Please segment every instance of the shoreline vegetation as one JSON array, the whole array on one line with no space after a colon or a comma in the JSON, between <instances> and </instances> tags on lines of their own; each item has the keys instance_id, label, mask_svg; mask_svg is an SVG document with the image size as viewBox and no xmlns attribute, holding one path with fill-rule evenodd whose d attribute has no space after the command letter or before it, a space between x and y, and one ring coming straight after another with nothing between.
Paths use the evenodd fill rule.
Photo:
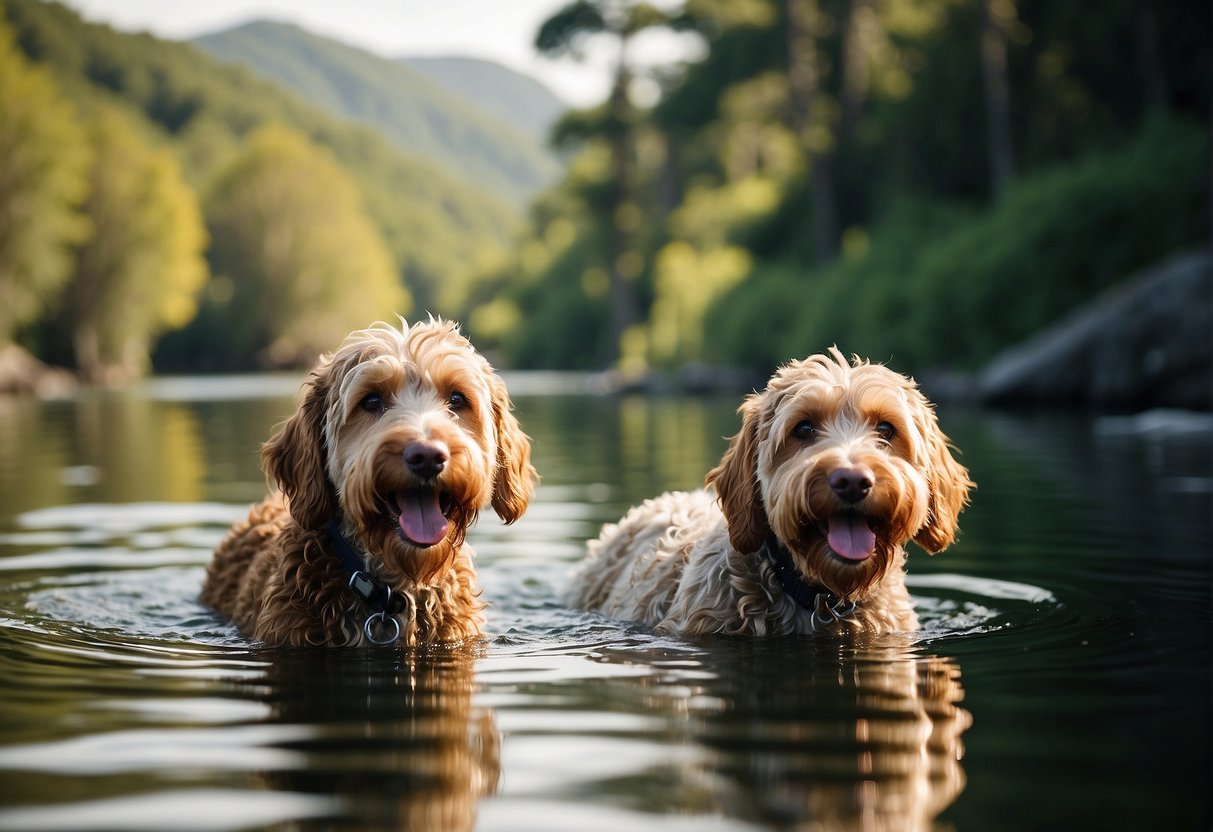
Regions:
<instances>
[{"instance_id":1,"label":"shoreline vegetation","mask_svg":"<svg viewBox=\"0 0 1213 832\"><path fill-rule=\"evenodd\" d=\"M917 379L932 398L942 402L974 402L1002 407L1064 405L1114 411L1169 409L1209 411L1213 377L1213 304L1213 252L1206 248L1171 257L1095 298L1053 326L1004 351L974 374L928 373ZM760 388L766 378L760 371L690 362L674 370L627 375L618 371L517 371L515 384L522 395L560 392L661 395L741 395ZM0 394L31 394L41 398L62 398L90 385L67 368L48 366L15 344L0 351Z\"/></svg>"},{"instance_id":2,"label":"shoreline vegetation","mask_svg":"<svg viewBox=\"0 0 1213 832\"><path fill-rule=\"evenodd\" d=\"M835 346L918 378L933 397L1015 404L1076 404L1120 410L1161 406L1210 409L1209 264L1158 277L1210 241L1210 8L1167 0L1084 5L1070 0L759 0L655 6L630 0L573 0L539 27L532 45L552 60L573 60L597 44L624 48L643 31L679 32L703 45L694 62L650 67L619 61L610 95L600 105L506 128L482 104L495 73L444 64L445 76L405 82L411 69L293 26L249 24L189 45L115 31L46 0L0 0L0 388L54 397L74 387L120 387L150 376L268 372L302 367L369 321L437 316L461 322L465 334L504 370L580 373L600 389L630 392L744 392L781 364ZM539 147L559 164L555 182L537 173L506 199L485 166L521 174L516 159Z\"/></svg>"}]
</instances>

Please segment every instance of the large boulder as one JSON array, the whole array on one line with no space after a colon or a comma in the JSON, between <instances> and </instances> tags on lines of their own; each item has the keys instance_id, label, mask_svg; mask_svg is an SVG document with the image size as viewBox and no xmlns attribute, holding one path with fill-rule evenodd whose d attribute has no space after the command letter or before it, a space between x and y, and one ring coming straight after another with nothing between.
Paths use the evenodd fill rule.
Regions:
<instances>
[{"instance_id":1,"label":"large boulder","mask_svg":"<svg viewBox=\"0 0 1213 832\"><path fill-rule=\"evenodd\" d=\"M1028 340L997 355L976 378L976 394L984 401L1005 405L1047 403L1079 404L1108 409L1138 409L1168 407L1209 410L1213 391L1213 260L1208 249L1176 256L1129 279Z\"/></svg>"}]
</instances>

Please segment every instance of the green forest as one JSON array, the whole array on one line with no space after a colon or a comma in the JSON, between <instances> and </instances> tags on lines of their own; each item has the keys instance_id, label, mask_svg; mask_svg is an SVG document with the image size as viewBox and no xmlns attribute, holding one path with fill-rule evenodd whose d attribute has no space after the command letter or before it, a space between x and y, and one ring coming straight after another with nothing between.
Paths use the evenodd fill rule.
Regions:
<instances>
[{"instance_id":1,"label":"green forest","mask_svg":"<svg viewBox=\"0 0 1213 832\"><path fill-rule=\"evenodd\" d=\"M598 107L564 113L548 139L564 170L523 203L456 165L401 146L385 131L304 99L247 68L221 62L194 47L87 23L65 7L36 0L0 0L0 351L11 343L94 384L121 384L151 372L237 371L305 366L349 331L377 320L433 314L462 321L471 338L503 367L651 372L701 365L762 371L833 344L906 370L970 370L1138 270L1209 238L1210 11L1207 4L1160 0L689 0L676 9L620 0L575 0L535 32L535 49L555 60L576 61L590 42L610 43L619 53L610 94ZM704 45L695 63L641 66L629 47L656 29L680 32ZM484 144L492 130L478 129L466 139L479 159L512 158Z\"/></svg>"}]
</instances>

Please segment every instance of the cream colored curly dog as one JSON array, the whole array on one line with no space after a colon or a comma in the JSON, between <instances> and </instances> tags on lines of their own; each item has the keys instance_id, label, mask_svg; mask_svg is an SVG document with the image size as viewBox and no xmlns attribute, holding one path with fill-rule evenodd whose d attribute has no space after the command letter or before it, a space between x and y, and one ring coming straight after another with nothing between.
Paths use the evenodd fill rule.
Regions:
<instances>
[{"instance_id":1,"label":"cream colored curly dog","mask_svg":"<svg viewBox=\"0 0 1213 832\"><path fill-rule=\"evenodd\" d=\"M322 356L307 382L297 411L262 448L262 464L280 490L258 505L220 542L208 570L201 598L255 639L286 645L361 645L369 642L413 645L467 640L481 634L482 610L466 532L480 510L489 506L508 524L523 515L537 480L530 459L530 443L515 420L504 383L452 323L432 320L399 329L381 323L351 334L335 353Z\"/></svg>"},{"instance_id":2,"label":"cream colored curly dog","mask_svg":"<svg viewBox=\"0 0 1213 832\"><path fill-rule=\"evenodd\" d=\"M604 527L572 583L572 604L681 635L717 633L762 635L820 632L886 632L915 630L919 623L904 583L905 543L912 540L933 554L952 544L971 485L967 470L954 459L932 407L909 378L857 358L850 364L835 347L826 355L815 355L778 369L763 392L750 395L739 409L744 423L719 464L706 477L711 491L667 493L632 509L620 522Z\"/></svg>"}]
</instances>

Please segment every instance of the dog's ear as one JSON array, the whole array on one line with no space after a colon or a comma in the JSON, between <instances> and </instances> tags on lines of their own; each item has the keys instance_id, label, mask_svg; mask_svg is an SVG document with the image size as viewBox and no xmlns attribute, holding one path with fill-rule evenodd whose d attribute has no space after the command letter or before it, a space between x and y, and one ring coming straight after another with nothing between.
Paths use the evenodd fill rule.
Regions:
<instances>
[{"instance_id":1,"label":"dog's ear","mask_svg":"<svg viewBox=\"0 0 1213 832\"><path fill-rule=\"evenodd\" d=\"M915 534L914 541L932 554L942 551L952 544L958 531L958 517L967 503L970 489L974 487L966 468L955 459L947 438L940 429L933 409L924 399L915 409L915 417L926 443L926 453L928 465L927 477L930 491L929 515L926 524Z\"/></svg>"},{"instance_id":2,"label":"dog's ear","mask_svg":"<svg viewBox=\"0 0 1213 832\"><path fill-rule=\"evenodd\" d=\"M747 398L738 410L743 419L742 428L732 439L720 463L707 474L706 484L715 488L727 523L730 542L737 551L744 553L754 552L760 547L770 529L760 494L757 472L757 459L761 398L756 393Z\"/></svg>"},{"instance_id":3,"label":"dog's ear","mask_svg":"<svg viewBox=\"0 0 1213 832\"><path fill-rule=\"evenodd\" d=\"M338 502L335 490L329 481L325 465L324 425L329 385L328 359L322 359L306 385L302 400L297 410L261 448L262 467L288 498L290 514L303 528L312 529L321 527L338 511Z\"/></svg>"},{"instance_id":4,"label":"dog's ear","mask_svg":"<svg viewBox=\"0 0 1213 832\"><path fill-rule=\"evenodd\" d=\"M524 514L533 495L538 475L530 461L531 443L511 411L511 404L504 382L494 374L490 379L491 405L497 441L497 455L491 504L494 510L506 524L512 523Z\"/></svg>"}]
</instances>

